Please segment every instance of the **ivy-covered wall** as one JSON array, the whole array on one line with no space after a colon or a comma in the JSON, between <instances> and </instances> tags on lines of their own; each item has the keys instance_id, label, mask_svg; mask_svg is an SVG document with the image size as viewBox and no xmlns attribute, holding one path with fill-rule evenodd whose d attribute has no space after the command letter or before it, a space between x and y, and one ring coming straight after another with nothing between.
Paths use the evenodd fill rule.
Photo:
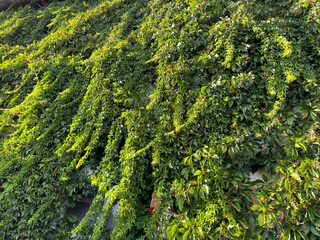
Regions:
<instances>
[{"instance_id":1,"label":"ivy-covered wall","mask_svg":"<svg viewBox=\"0 0 320 240\"><path fill-rule=\"evenodd\" d=\"M320 2L313 0L231 0L67 0L63 1L51 1L44 7L32 5L0 12L0 239L245 239L320 239L319 164ZM89 212L78 226L76 216L66 213L85 197L94 197ZM248 181L249 174L263 167L273 177L253 182ZM117 201L119 207L114 228L111 233L106 224L109 213ZM153 212L149 212L151 197L155 191L160 203ZM95 170L88 180L88 169ZM253 196L259 201L252 203ZM256 192L251 188L258 185Z\"/></svg>"},{"instance_id":2,"label":"ivy-covered wall","mask_svg":"<svg viewBox=\"0 0 320 240\"><path fill-rule=\"evenodd\" d=\"M11 7L15 7L24 6L24 5L29 3L31 1L29 0L0 0L0 11L6 10L7 9Z\"/></svg>"}]
</instances>

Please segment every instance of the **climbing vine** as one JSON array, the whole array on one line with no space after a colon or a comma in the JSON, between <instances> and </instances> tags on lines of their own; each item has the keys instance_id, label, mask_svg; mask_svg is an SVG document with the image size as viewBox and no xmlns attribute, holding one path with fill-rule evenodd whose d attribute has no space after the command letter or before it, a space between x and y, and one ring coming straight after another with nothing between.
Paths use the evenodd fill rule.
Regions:
<instances>
[{"instance_id":1,"label":"climbing vine","mask_svg":"<svg viewBox=\"0 0 320 240\"><path fill-rule=\"evenodd\" d=\"M50 1L44 6L32 4L16 9L9 9L0 13L0 225L1 239L291 239L320 239L319 162L320 30L320 2L312 0L255 0L249 1L207 0L66 0L62 1ZM74 208L81 198L94 197L89 210L80 223L67 209ZM109 230L106 221L115 202L119 205L114 228ZM263 168L272 175L253 182L249 182L249 174ZM160 200L153 212L149 211L151 195L154 191Z\"/></svg>"}]
</instances>

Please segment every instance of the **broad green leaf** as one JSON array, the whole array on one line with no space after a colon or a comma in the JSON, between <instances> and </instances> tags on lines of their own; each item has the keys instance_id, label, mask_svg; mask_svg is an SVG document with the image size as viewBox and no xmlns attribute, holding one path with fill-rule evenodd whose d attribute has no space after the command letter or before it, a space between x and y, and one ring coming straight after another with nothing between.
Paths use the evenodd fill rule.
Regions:
<instances>
[{"instance_id":1,"label":"broad green leaf","mask_svg":"<svg viewBox=\"0 0 320 240\"><path fill-rule=\"evenodd\" d=\"M312 225L310 225L310 229L312 233L316 236L320 236L320 234L318 230Z\"/></svg>"},{"instance_id":2,"label":"broad green leaf","mask_svg":"<svg viewBox=\"0 0 320 240\"><path fill-rule=\"evenodd\" d=\"M183 239L182 237L183 240L187 240L190 232L192 230L191 229L187 230L183 235Z\"/></svg>"}]
</instances>

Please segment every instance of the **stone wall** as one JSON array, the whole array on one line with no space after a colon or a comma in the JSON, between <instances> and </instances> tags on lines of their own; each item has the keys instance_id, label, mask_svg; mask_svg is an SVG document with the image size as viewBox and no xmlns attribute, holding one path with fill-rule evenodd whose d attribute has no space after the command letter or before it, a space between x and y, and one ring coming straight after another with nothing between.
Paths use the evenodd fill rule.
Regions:
<instances>
[{"instance_id":1,"label":"stone wall","mask_svg":"<svg viewBox=\"0 0 320 240\"><path fill-rule=\"evenodd\" d=\"M15 8L26 5L27 4L31 2L31 0L0 0L0 11L2 11L6 10L10 7ZM40 6L42 6L49 2L47 1L49 0L39 0L35 2Z\"/></svg>"},{"instance_id":2,"label":"stone wall","mask_svg":"<svg viewBox=\"0 0 320 240\"><path fill-rule=\"evenodd\" d=\"M25 5L29 3L31 1L29 0L0 0L0 11L2 11L7 9L11 6L13 7L17 7Z\"/></svg>"}]
</instances>

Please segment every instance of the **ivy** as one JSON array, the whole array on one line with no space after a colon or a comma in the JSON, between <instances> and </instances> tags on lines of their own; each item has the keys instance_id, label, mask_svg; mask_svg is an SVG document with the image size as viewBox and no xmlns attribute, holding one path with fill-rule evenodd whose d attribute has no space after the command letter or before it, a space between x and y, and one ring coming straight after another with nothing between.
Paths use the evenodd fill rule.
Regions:
<instances>
[{"instance_id":1,"label":"ivy","mask_svg":"<svg viewBox=\"0 0 320 240\"><path fill-rule=\"evenodd\" d=\"M319 239L319 205L319 84L320 56L319 35L320 3L310 0L275 1L179 0L89 0L48 1L43 7L35 2L25 6L0 12L0 230L2 239L305 239ZM84 197L92 197L93 201L87 214L77 226L76 216L67 213ZM261 168L267 170L272 177L252 182L248 181L249 174ZM113 230L107 228L105 223L115 202L119 205ZM151 214L148 209L153 191L159 198L159 203Z\"/></svg>"}]
</instances>

